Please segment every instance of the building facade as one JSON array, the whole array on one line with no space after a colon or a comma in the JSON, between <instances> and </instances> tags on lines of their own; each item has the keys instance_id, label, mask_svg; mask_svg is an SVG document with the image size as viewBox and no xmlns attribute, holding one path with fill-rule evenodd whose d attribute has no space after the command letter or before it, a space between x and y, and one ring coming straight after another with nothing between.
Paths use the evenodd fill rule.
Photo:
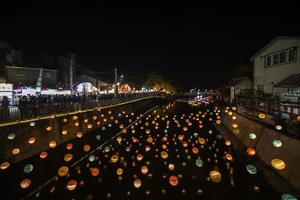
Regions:
<instances>
[{"instance_id":1,"label":"building facade","mask_svg":"<svg viewBox=\"0 0 300 200\"><path fill-rule=\"evenodd\" d=\"M277 37L272 40L264 47L255 54L251 59L253 63L253 86L255 91L275 95L288 91L288 88L273 87L278 83L287 77L294 74L300 73L300 37Z\"/></svg>"}]
</instances>

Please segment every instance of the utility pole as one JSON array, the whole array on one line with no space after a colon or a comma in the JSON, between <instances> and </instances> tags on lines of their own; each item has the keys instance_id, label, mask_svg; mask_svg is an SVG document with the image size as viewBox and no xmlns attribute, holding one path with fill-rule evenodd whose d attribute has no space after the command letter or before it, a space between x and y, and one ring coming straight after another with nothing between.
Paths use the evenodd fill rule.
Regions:
<instances>
[{"instance_id":1,"label":"utility pole","mask_svg":"<svg viewBox=\"0 0 300 200\"><path fill-rule=\"evenodd\" d=\"M117 84L118 80L117 71L117 67L115 67L114 71L115 79L114 83L115 81L114 85L115 83L114 93L114 97L116 98L117 97L118 89L118 85Z\"/></svg>"},{"instance_id":2,"label":"utility pole","mask_svg":"<svg viewBox=\"0 0 300 200\"><path fill-rule=\"evenodd\" d=\"M73 93L73 59L71 56L70 61L70 74L69 72L70 76L70 90L72 95Z\"/></svg>"}]
</instances>

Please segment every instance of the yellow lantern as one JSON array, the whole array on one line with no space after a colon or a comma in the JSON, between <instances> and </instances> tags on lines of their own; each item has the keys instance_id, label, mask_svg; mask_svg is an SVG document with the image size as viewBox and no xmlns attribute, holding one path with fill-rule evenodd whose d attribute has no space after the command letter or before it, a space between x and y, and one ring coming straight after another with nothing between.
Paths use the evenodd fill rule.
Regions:
<instances>
[{"instance_id":1,"label":"yellow lantern","mask_svg":"<svg viewBox=\"0 0 300 200\"><path fill-rule=\"evenodd\" d=\"M209 175L210 178L213 182L218 183L221 181L222 177L221 173L218 171L214 170L210 172Z\"/></svg>"},{"instance_id":2,"label":"yellow lantern","mask_svg":"<svg viewBox=\"0 0 300 200\"><path fill-rule=\"evenodd\" d=\"M67 175L68 173L69 168L67 166L63 166L59 168L58 171L58 175L62 177Z\"/></svg>"},{"instance_id":3,"label":"yellow lantern","mask_svg":"<svg viewBox=\"0 0 300 200\"><path fill-rule=\"evenodd\" d=\"M275 169L280 170L284 170L285 169L285 165L286 166L284 161L279 159L272 159L271 162L271 164Z\"/></svg>"}]
</instances>

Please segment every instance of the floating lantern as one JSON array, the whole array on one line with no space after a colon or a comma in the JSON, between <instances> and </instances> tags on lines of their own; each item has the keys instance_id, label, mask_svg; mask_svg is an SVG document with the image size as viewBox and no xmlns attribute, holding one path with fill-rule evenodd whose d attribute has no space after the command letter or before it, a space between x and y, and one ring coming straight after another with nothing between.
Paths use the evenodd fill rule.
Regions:
<instances>
[{"instance_id":1,"label":"floating lantern","mask_svg":"<svg viewBox=\"0 0 300 200\"><path fill-rule=\"evenodd\" d=\"M144 165L141 167L141 173L144 174L144 175L148 173L148 167Z\"/></svg>"},{"instance_id":2,"label":"floating lantern","mask_svg":"<svg viewBox=\"0 0 300 200\"><path fill-rule=\"evenodd\" d=\"M194 147L193 146L192 151L194 154L198 154L199 153L199 149L196 147Z\"/></svg>"},{"instance_id":3,"label":"floating lantern","mask_svg":"<svg viewBox=\"0 0 300 200\"><path fill-rule=\"evenodd\" d=\"M88 159L90 162L94 162L96 158L95 155L90 155L88 158Z\"/></svg>"},{"instance_id":4,"label":"floating lantern","mask_svg":"<svg viewBox=\"0 0 300 200\"><path fill-rule=\"evenodd\" d=\"M250 133L249 136L249 138L253 140L256 139L256 134L254 133Z\"/></svg>"},{"instance_id":5,"label":"floating lantern","mask_svg":"<svg viewBox=\"0 0 300 200\"><path fill-rule=\"evenodd\" d=\"M140 188L142 183L140 179L135 179L134 182L134 187L136 188Z\"/></svg>"},{"instance_id":6,"label":"floating lantern","mask_svg":"<svg viewBox=\"0 0 300 200\"><path fill-rule=\"evenodd\" d=\"M95 177L96 176L98 176L100 172L99 168L95 168L97 167L91 169L91 175Z\"/></svg>"},{"instance_id":7,"label":"floating lantern","mask_svg":"<svg viewBox=\"0 0 300 200\"><path fill-rule=\"evenodd\" d=\"M137 160L140 161L143 159L143 155L142 154L138 154L137 156Z\"/></svg>"},{"instance_id":8,"label":"floating lantern","mask_svg":"<svg viewBox=\"0 0 300 200\"><path fill-rule=\"evenodd\" d=\"M18 148L14 148L12 151L13 156L14 155L18 155L20 153L20 149Z\"/></svg>"},{"instance_id":9,"label":"floating lantern","mask_svg":"<svg viewBox=\"0 0 300 200\"><path fill-rule=\"evenodd\" d=\"M121 168L117 168L116 172L117 174L117 175L121 176L123 173L123 169Z\"/></svg>"},{"instance_id":10,"label":"floating lantern","mask_svg":"<svg viewBox=\"0 0 300 200\"><path fill-rule=\"evenodd\" d=\"M280 170L284 170L285 169L285 165L286 166L284 161L279 159L272 159L271 162L271 164L275 169Z\"/></svg>"},{"instance_id":11,"label":"floating lantern","mask_svg":"<svg viewBox=\"0 0 300 200\"><path fill-rule=\"evenodd\" d=\"M40 153L40 157L41 159L45 159L48 155L49 154L45 151Z\"/></svg>"},{"instance_id":12,"label":"floating lantern","mask_svg":"<svg viewBox=\"0 0 300 200\"><path fill-rule=\"evenodd\" d=\"M74 191L76 189L77 185L77 181L75 180L69 180L67 184L67 189L71 191Z\"/></svg>"},{"instance_id":13,"label":"floating lantern","mask_svg":"<svg viewBox=\"0 0 300 200\"><path fill-rule=\"evenodd\" d=\"M49 125L46 129L47 131L51 131L52 129L51 125L50 127Z\"/></svg>"},{"instance_id":14,"label":"floating lantern","mask_svg":"<svg viewBox=\"0 0 300 200\"><path fill-rule=\"evenodd\" d=\"M249 163L246 167L246 169L248 172L248 173L252 174L256 174L257 172L257 170L255 166L250 164Z\"/></svg>"},{"instance_id":15,"label":"floating lantern","mask_svg":"<svg viewBox=\"0 0 300 200\"><path fill-rule=\"evenodd\" d=\"M24 173L28 174L29 173L33 171L33 165L32 164L28 164L26 165L25 165L23 169Z\"/></svg>"},{"instance_id":16,"label":"floating lantern","mask_svg":"<svg viewBox=\"0 0 300 200\"><path fill-rule=\"evenodd\" d=\"M25 179L21 181L20 186L23 190L24 189L28 188L31 184L31 180L29 179Z\"/></svg>"},{"instance_id":17,"label":"floating lantern","mask_svg":"<svg viewBox=\"0 0 300 200\"><path fill-rule=\"evenodd\" d=\"M276 130L282 130L282 126L281 125L277 125L275 126Z\"/></svg>"},{"instance_id":18,"label":"floating lantern","mask_svg":"<svg viewBox=\"0 0 300 200\"><path fill-rule=\"evenodd\" d=\"M286 193L284 194L282 194L281 199L284 200L297 200L297 198L290 194Z\"/></svg>"},{"instance_id":19,"label":"floating lantern","mask_svg":"<svg viewBox=\"0 0 300 200\"><path fill-rule=\"evenodd\" d=\"M175 169L175 165L171 163L168 165L169 170L173 171Z\"/></svg>"},{"instance_id":20,"label":"floating lantern","mask_svg":"<svg viewBox=\"0 0 300 200\"><path fill-rule=\"evenodd\" d=\"M273 140L272 142L273 146L278 148L282 146L282 142L279 140Z\"/></svg>"},{"instance_id":21,"label":"floating lantern","mask_svg":"<svg viewBox=\"0 0 300 200\"><path fill-rule=\"evenodd\" d=\"M148 137L146 141L149 143L152 143L153 142L153 138L152 137Z\"/></svg>"},{"instance_id":22,"label":"floating lantern","mask_svg":"<svg viewBox=\"0 0 300 200\"><path fill-rule=\"evenodd\" d=\"M251 156L255 155L256 151L255 153L255 149L249 147L248 149L247 147L247 154Z\"/></svg>"},{"instance_id":23,"label":"floating lantern","mask_svg":"<svg viewBox=\"0 0 300 200\"><path fill-rule=\"evenodd\" d=\"M215 170L214 170L210 172L209 175L210 178L213 182L217 183L221 182L222 176L220 172Z\"/></svg>"},{"instance_id":24,"label":"floating lantern","mask_svg":"<svg viewBox=\"0 0 300 200\"><path fill-rule=\"evenodd\" d=\"M90 129L94 126L92 124L88 124L87 127L89 129Z\"/></svg>"},{"instance_id":25,"label":"floating lantern","mask_svg":"<svg viewBox=\"0 0 300 200\"><path fill-rule=\"evenodd\" d=\"M175 176L173 175L169 177L169 182L171 186L177 186L178 184L178 178Z\"/></svg>"},{"instance_id":26,"label":"floating lantern","mask_svg":"<svg viewBox=\"0 0 300 200\"><path fill-rule=\"evenodd\" d=\"M233 123L232 126L233 128L237 128L238 126L238 124L237 123Z\"/></svg>"},{"instance_id":27,"label":"floating lantern","mask_svg":"<svg viewBox=\"0 0 300 200\"><path fill-rule=\"evenodd\" d=\"M29 144L34 144L36 140L34 137L30 137L28 141Z\"/></svg>"},{"instance_id":28,"label":"floating lantern","mask_svg":"<svg viewBox=\"0 0 300 200\"><path fill-rule=\"evenodd\" d=\"M94 122L95 121L96 121L98 117L95 115L93 117Z\"/></svg>"},{"instance_id":29,"label":"floating lantern","mask_svg":"<svg viewBox=\"0 0 300 200\"><path fill-rule=\"evenodd\" d=\"M203 138L199 138L199 143L202 145L206 144L205 143L205 139Z\"/></svg>"},{"instance_id":30,"label":"floating lantern","mask_svg":"<svg viewBox=\"0 0 300 200\"><path fill-rule=\"evenodd\" d=\"M72 160L73 156L73 155L69 153L64 156L64 161L68 162Z\"/></svg>"},{"instance_id":31,"label":"floating lantern","mask_svg":"<svg viewBox=\"0 0 300 200\"><path fill-rule=\"evenodd\" d=\"M167 159L168 157L168 153L166 151L162 151L161 153L161 157L164 159Z\"/></svg>"},{"instance_id":32,"label":"floating lantern","mask_svg":"<svg viewBox=\"0 0 300 200\"><path fill-rule=\"evenodd\" d=\"M233 159L232 155L228 153L226 153L225 156L226 159L230 161Z\"/></svg>"},{"instance_id":33,"label":"floating lantern","mask_svg":"<svg viewBox=\"0 0 300 200\"><path fill-rule=\"evenodd\" d=\"M68 143L66 147L67 150L71 150L73 148L73 144L72 143Z\"/></svg>"},{"instance_id":34,"label":"floating lantern","mask_svg":"<svg viewBox=\"0 0 300 200\"><path fill-rule=\"evenodd\" d=\"M67 118L63 118L63 122L66 123L67 123L68 119L67 121Z\"/></svg>"},{"instance_id":35,"label":"floating lantern","mask_svg":"<svg viewBox=\"0 0 300 200\"><path fill-rule=\"evenodd\" d=\"M118 155L114 154L111 158L111 162L114 163L116 163L118 161L119 157Z\"/></svg>"},{"instance_id":36,"label":"floating lantern","mask_svg":"<svg viewBox=\"0 0 300 200\"><path fill-rule=\"evenodd\" d=\"M196 166L198 167L202 167L203 165L203 161L199 158L197 159L196 160Z\"/></svg>"},{"instance_id":37,"label":"floating lantern","mask_svg":"<svg viewBox=\"0 0 300 200\"><path fill-rule=\"evenodd\" d=\"M266 117L267 116L263 113L261 113L257 116L261 119L265 119Z\"/></svg>"},{"instance_id":38,"label":"floating lantern","mask_svg":"<svg viewBox=\"0 0 300 200\"><path fill-rule=\"evenodd\" d=\"M13 133L9 133L11 134L8 134L7 138L10 140L11 140L15 139L16 135Z\"/></svg>"},{"instance_id":39,"label":"floating lantern","mask_svg":"<svg viewBox=\"0 0 300 200\"><path fill-rule=\"evenodd\" d=\"M63 130L62 133L62 135L65 135L69 132L67 130Z\"/></svg>"},{"instance_id":40,"label":"floating lantern","mask_svg":"<svg viewBox=\"0 0 300 200\"><path fill-rule=\"evenodd\" d=\"M228 111L228 115L230 116L234 113L232 111Z\"/></svg>"},{"instance_id":41,"label":"floating lantern","mask_svg":"<svg viewBox=\"0 0 300 200\"><path fill-rule=\"evenodd\" d=\"M230 146L231 145L231 141L230 140L226 140L225 143L226 146Z\"/></svg>"},{"instance_id":42,"label":"floating lantern","mask_svg":"<svg viewBox=\"0 0 300 200\"><path fill-rule=\"evenodd\" d=\"M49 142L49 147L51 148L55 148L56 146L57 145L55 140L53 140Z\"/></svg>"},{"instance_id":43,"label":"floating lantern","mask_svg":"<svg viewBox=\"0 0 300 200\"><path fill-rule=\"evenodd\" d=\"M83 146L83 150L86 152L89 152L91 148L90 145L87 144Z\"/></svg>"},{"instance_id":44,"label":"floating lantern","mask_svg":"<svg viewBox=\"0 0 300 200\"><path fill-rule=\"evenodd\" d=\"M69 168L67 166L63 166L59 168L58 171L58 175L62 177L67 175L68 173Z\"/></svg>"},{"instance_id":45,"label":"floating lantern","mask_svg":"<svg viewBox=\"0 0 300 200\"><path fill-rule=\"evenodd\" d=\"M75 114L72 118L75 122L78 118Z\"/></svg>"},{"instance_id":46,"label":"floating lantern","mask_svg":"<svg viewBox=\"0 0 300 200\"><path fill-rule=\"evenodd\" d=\"M8 162L2 162L0 165L0 169L3 170L7 169L10 165Z\"/></svg>"}]
</instances>

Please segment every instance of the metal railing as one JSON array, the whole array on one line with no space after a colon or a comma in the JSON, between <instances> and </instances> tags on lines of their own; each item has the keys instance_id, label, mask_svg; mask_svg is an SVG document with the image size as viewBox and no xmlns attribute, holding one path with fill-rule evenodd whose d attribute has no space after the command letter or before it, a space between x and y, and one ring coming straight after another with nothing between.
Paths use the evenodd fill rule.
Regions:
<instances>
[{"instance_id":1,"label":"metal railing","mask_svg":"<svg viewBox=\"0 0 300 200\"><path fill-rule=\"evenodd\" d=\"M68 102L40 104L28 104L25 106L10 106L6 108L0 107L0 123L4 123L6 122L26 120L56 114L68 113L83 110L93 109L97 107L101 107L118 104L147 97L158 96L164 96L160 93L137 93L135 94L119 96L116 98L111 97L109 98L101 98L101 96L95 99L91 100L82 101L76 102Z\"/></svg>"}]
</instances>

